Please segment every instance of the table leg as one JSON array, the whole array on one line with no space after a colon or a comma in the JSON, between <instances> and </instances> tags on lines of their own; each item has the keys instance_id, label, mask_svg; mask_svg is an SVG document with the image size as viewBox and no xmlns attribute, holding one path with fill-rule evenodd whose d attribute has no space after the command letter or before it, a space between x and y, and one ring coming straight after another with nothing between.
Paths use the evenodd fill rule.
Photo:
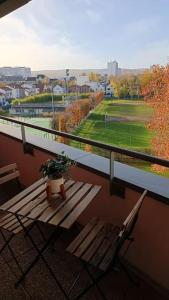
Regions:
<instances>
[{"instance_id":1,"label":"table leg","mask_svg":"<svg viewBox=\"0 0 169 300\"><path fill-rule=\"evenodd\" d=\"M26 276L38 261L40 257L42 259L47 268L54 279L56 283L62 292L64 294L65 298L69 300L69 298L68 296L62 287L55 274L51 268L48 264L46 260L43 255L43 254L48 247L55 235L58 230L58 228L57 228L45 242L43 246L39 251L39 249L33 239L20 219L19 216L16 216L24 231L29 238L32 244L36 250L38 254L37 255L33 260L29 267L23 272L23 274L17 282L16 281L15 287L18 287L22 281L23 281Z\"/></svg>"}]
</instances>

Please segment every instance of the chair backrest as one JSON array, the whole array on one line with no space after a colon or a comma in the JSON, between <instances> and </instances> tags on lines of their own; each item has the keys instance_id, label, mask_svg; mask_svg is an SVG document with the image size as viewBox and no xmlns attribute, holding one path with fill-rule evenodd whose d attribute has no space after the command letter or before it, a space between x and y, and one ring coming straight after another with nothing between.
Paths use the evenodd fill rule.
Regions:
<instances>
[{"instance_id":1,"label":"chair backrest","mask_svg":"<svg viewBox=\"0 0 169 300\"><path fill-rule=\"evenodd\" d=\"M144 199L147 193L147 190L145 190L142 194L137 202L127 217L123 223L119 233L115 242L115 246L114 246L112 263L114 263L119 254L120 251L123 245L127 239L129 239L133 231L135 226L138 219L139 212L142 205Z\"/></svg>"},{"instance_id":2,"label":"chair backrest","mask_svg":"<svg viewBox=\"0 0 169 300\"><path fill-rule=\"evenodd\" d=\"M8 165L1 168L0 169L0 185L11 180L19 177L20 175L19 170L18 172L17 164L15 163Z\"/></svg>"}]
</instances>

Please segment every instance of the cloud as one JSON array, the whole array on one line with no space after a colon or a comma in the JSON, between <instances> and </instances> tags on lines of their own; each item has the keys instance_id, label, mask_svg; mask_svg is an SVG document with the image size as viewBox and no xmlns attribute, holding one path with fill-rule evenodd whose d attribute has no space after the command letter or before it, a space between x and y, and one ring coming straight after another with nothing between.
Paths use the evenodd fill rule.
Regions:
<instances>
[{"instance_id":1,"label":"cloud","mask_svg":"<svg viewBox=\"0 0 169 300\"><path fill-rule=\"evenodd\" d=\"M88 55L80 46L74 43L62 32L57 31L57 35L52 43L48 43L48 40L44 41L39 34L39 32L34 31L31 27L24 25L24 22L16 17L9 15L3 19L3 20L0 24L1 46L0 65L3 66L12 66L16 65L25 66L30 66L33 70L44 69L62 69L67 67L72 68L83 68L89 65L96 68L99 64L99 60L97 60L96 56Z\"/></svg>"},{"instance_id":2,"label":"cloud","mask_svg":"<svg viewBox=\"0 0 169 300\"><path fill-rule=\"evenodd\" d=\"M91 22L95 24L96 24L100 23L101 19L101 14L97 11L94 9L87 9L86 12L86 14Z\"/></svg>"},{"instance_id":3,"label":"cloud","mask_svg":"<svg viewBox=\"0 0 169 300\"><path fill-rule=\"evenodd\" d=\"M154 30L158 28L160 20L159 17L152 17L154 18L142 19L138 20L133 22L131 22L125 25L124 31L125 35L130 36L135 36L139 37L141 35L148 35Z\"/></svg>"},{"instance_id":4,"label":"cloud","mask_svg":"<svg viewBox=\"0 0 169 300\"><path fill-rule=\"evenodd\" d=\"M152 42L144 46L144 48L138 50L134 53L132 55L131 62L131 66L133 67L150 66L155 64L159 64L164 65L169 62L168 60L169 50L169 40L165 39L164 40Z\"/></svg>"}]
</instances>

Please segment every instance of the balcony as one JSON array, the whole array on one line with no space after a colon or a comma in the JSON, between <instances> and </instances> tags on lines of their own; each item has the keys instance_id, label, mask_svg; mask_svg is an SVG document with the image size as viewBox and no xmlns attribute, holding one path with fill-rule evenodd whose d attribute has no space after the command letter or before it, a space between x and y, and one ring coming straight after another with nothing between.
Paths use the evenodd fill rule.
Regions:
<instances>
[{"instance_id":1,"label":"balcony","mask_svg":"<svg viewBox=\"0 0 169 300\"><path fill-rule=\"evenodd\" d=\"M103 215L108 221L120 224L124 220L143 189L148 189L148 195L144 202L136 228L134 233L135 241L130 248L125 257L126 262L134 274L139 277L141 283L139 287L133 287L122 271L116 275L112 275L103 282L103 286L108 299L112 299L113 295L117 299L162 299L167 299L169 291L169 237L168 233L169 219L169 183L168 179L129 166L114 159L116 153L169 167L169 162L165 160L115 147L84 139L65 133L39 127L4 117L0 117L2 121L0 125L0 143L1 147L0 166L6 165L10 163L16 162L21 173L21 181L27 187L40 177L39 170L39 166L47 159L61 153L64 150L69 157L78 163L71 171L71 175L74 180L80 180L101 185L102 189L100 193L88 207L78 220L80 224L84 225L95 215L102 217ZM59 241L53 254L49 249L46 254L62 281L63 286L67 289L70 282L78 271L80 267L77 261L69 256L65 251L66 246L76 234L76 228L73 227L71 231L65 233ZM35 299L39 294L42 299L62 299L62 296L54 285L47 271L41 261L26 280L25 285ZM107 157L102 157L93 153L89 153L65 144L59 143L55 140L55 136L59 136L104 149ZM16 291L13 287L14 279L11 274L2 262L5 274L0 273L4 285L3 293L4 299L8 291L8 296L16 298L22 297L26 294L21 288ZM21 246L21 240L17 239L15 246L18 252L19 259L26 265L33 255L33 251L27 243ZM14 189L10 190L6 184L5 192L1 192L3 199L8 198L17 192ZM24 129L28 127L43 132L41 136L30 133ZM93 290L83 298L86 299L97 299L97 293ZM86 279L85 275L77 289L80 289ZM46 235L50 230L48 227L42 226ZM8 258L9 265L13 266L15 264ZM38 237L36 230L33 234ZM39 243L41 243L40 236Z\"/></svg>"}]
</instances>

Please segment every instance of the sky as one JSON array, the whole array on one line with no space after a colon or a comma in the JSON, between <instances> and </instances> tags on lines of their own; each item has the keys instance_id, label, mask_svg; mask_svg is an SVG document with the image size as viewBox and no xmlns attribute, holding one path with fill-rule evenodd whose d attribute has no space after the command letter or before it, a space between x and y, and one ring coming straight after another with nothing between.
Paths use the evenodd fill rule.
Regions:
<instances>
[{"instance_id":1,"label":"sky","mask_svg":"<svg viewBox=\"0 0 169 300\"><path fill-rule=\"evenodd\" d=\"M14 12L0 19L0 66L26 66L30 67L34 70L76 68L106 68L108 61L117 60L120 67L127 68L132 68L149 67L154 64L161 64L165 65L169 60L169 20L168 16L169 8L169 0L61 0L33 0Z\"/></svg>"}]
</instances>

